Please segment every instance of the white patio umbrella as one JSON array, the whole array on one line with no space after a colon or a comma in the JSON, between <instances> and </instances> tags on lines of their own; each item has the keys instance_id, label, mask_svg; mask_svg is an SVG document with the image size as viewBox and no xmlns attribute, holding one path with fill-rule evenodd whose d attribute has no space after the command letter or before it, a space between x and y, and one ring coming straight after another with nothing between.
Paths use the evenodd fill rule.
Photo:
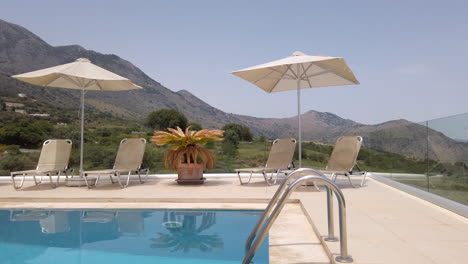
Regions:
<instances>
[{"instance_id":1,"label":"white patio umbrella","mask_svg":"<svg viewBox=\"0 0 468 264\"><path fill-rule=\"evenodd\" d=\"M310 56L296 50L292 56L267 63L232 72L235 75L254 84L269 93L291 90L297 90L298 112L299 156L299 167L302 167L302 149L301 145L302 141L301 120L300 90L304 88L312 88L332 86L360 84L343 58L338 57L320 56Z\"/></svg>"},{"instance_id":2,"label":"white patio umbrella","mask_svg":"<svg viewBox=\"0 0 468 264\"><path fill-rule=\"evenodd\" d=\"M14 78L32 84L45 87L53 87L73 89L77 89L81 90L81 131L80 154L80 176L83 170L83 146L84 124L84 101L85 91L89 90L110 91L120 91L138 89L143 89L140 86L133 84L130 80L109 71L91 63L87 58L79 58L74 62L17 75L11 76Z\"/></svg>"}]
</instances>

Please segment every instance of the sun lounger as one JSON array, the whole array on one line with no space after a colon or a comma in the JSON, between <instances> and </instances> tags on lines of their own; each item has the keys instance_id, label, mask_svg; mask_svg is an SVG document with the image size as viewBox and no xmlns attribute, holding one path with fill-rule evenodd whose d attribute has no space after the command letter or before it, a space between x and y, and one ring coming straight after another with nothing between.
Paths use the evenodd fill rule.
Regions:
<instances>
[{"instance_id":1,"label":"sun lounger","mask_svg":"<svg viewBox=\"0 0 468 264\"><path fill-rule=\"evenodd\" d=\"M357 163L357 158L363 141L362 137L358 136L342 136L337 140L327 164L327 167L321 172L331 175L331 180L336 181L337 176L342 175L348 178L350 185L356 188L357 186L354 185L351 180L350 175L361 175L362 177L360 185L361 187L365 184L366 172L360 169ZM357 171L355 169L356 167Z\"/></svg>"},{"instance_id":2,"label":"sun lounger","mask_svg":"<svg viewBox=\"0 0 468 264\"><path fill-rule=\"evenodd\" d=\"M346 176L348 178L349 182L352 187L357 188L351 181L350 175L362 175L360 187L364 186L366 177L366 171L361 171L357 163L357 159L362 143L362 137L358 136L341 136L336 142L325 169L321 169L320 171L331 176L331 180L336 181L336 178L340 175ZM283 170L284 173L289 174L295 170ZM304 176L309 173L306 172L305 174L296 174L297 177ZM318 191L318 187L313 183L313 184ZM354 170L355 167L357 171Z\"/></svg>"},{"instance_id":3,"label":"sun lounger","mask_svg":"<svg viewBox=\"0 0 468 264\"><path fill-rule=\"evenodd\" d=\"M331 180L336 181L336 178L340 175L347 177L351 186L357 188L351 181L350 175L361 175L362 177L360 187L364 186L366 177L366 171L361 171L357 163L357 158L363 141L362 137L358 136L341 136L336 142L325 169L320 171L331 176ZM293 171L292 170L285 172L289 173ZM353 169L356 167L357 171Z\"/></svg>"},{"instance_id":4,"label":"sun lounger","mask_svg":"<svg viewBox=\"0 0 468 264\"><path fill-rule=\"evenodd\" d=\"M276 183L279 174L282 173L282 170L287 170L293 166L293 159L296 143L296 139L277 139L273 141L273 142L266 165L264 167L254 168L244 168L234 170L237 172L239 180L241 184L248 184L250 181L254 173L259 174L263 174L265 180L268 185L271 185ZM245 182L242 181L241 173L249 173L250 175L247 181ZM270 182L273 176L276 172L276 177L274 181ZM271 172L270 179L268 179L267 174Z\"/></svg>"},{"instance_id":5,"label":"sun lounger","mask_svg":"<svg viewBox=\"0 0 468 264\"><path fill-rule=\"evenodd\" d=\"M146 140L143 138L126 138L121 141L113 168L108 170L84 171L83 176L88 187L88 188L95 187L98 183L99 179L101 175L108 175L110 178L112 183L114 183L113 177L116 177L119 184L122 188L129 186L130 177L133 172L137 173L139 178L140 183L144 183L141 178L141 173L146 173L147 178L149 170L141 168L142 163L146 144ZM90 185L88 179L89 175L97 175L96 181L94 185ZM122 183L121 176L123 174L127 174L127 178L125 182L126 183Z\"/></svg>"},{"instance_id":6,"label":"sun lounger","mask_svg":"<svg viewBox=\"0 0 468 264\"><path fill-rule=\"evenodd\" d=\"M11 176L14 189L18 190L22 188L26 176L33 176L34 181L36 185L40 184L42 181L42 176L48 176L50 181L50 185L54 188L58 185L61 173L64 173L68 179L68 174L71 170L68 168L68 164L72 146L72 141L67 139L68 140L46 140L43 145L39 159L38 164L35 170L31 170L11 172ZM19 176L22 177L21 181L19 185L16 184L15 178ZM57 175L57 183L55 184L52 179L52 175ZM36 176L41 176L41 180L37 181Z\"/></svg>"}]
</instances>

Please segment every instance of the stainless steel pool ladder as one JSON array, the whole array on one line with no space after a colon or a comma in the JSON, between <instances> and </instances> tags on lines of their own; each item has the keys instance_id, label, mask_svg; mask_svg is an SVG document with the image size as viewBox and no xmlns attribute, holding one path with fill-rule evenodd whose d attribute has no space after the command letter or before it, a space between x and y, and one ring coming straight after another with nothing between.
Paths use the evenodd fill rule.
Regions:
<instances>
[{"instance_id":1,"label":"stainless steel pool ladder","mask_svg":"<svg viewBox=\"0 0 468 264\"><path fill-rule=\"evenodd\" d=\"M326 241L340 241L340 255L335 258L336 262L348 263L353 262L352 257L348 254L347 243L346 214L346 206L344 196L339 187L333 182L328 179L324 174L317 170L306 168L302 168L296 170L289 174L285 180L278 188L265 210L262 216L248 238L245 246L246 254L242 264L250 264L257 251L260 247L274 222L283 208L287 200L291 193L305 182L318 182L324 184L327 192L328 236L323 239ZM339 204L339 217L340 239L334 236L333 198L333 193L335 193ZM299 178L293 176L297 175L303 175L308 174Z\"/></svg>"}]
</instances>

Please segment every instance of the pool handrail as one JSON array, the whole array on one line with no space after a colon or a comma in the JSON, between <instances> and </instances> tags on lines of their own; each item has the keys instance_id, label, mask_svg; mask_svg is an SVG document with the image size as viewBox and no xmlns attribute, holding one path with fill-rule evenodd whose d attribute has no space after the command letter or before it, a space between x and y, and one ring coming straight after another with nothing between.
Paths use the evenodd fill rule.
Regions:
<instances>
[{"instance_id":1,"label":"pool handrail","mask_svg":"<svg viewBox=\"0 0 468 264\"><path fill-rule=\"evenodd\" d=\"M323 239L327 241L339 241L334 236L333 222L332 195L334 191L338 200L339 208L340 242L340 255L336 257L336 261L349 263L353 261L352 257L348 254L347 245L346 214L346 205L343 193L335 183L331 181L320 171L308 168L301 168L290 173L282 184L278 188L257 224L249 236L245 245L246 255L242 264L250 264L255 254L263 242L271 227L281 211L292 192L305 182L320 182L325 185L327 192L328 229L329 233L327 237ZM316 175L309 174L300 178L296 179L290 184L296 174L302 175L308 172ZM259 231L260 235L255 239Z\"/></svg>"}]
</instances>

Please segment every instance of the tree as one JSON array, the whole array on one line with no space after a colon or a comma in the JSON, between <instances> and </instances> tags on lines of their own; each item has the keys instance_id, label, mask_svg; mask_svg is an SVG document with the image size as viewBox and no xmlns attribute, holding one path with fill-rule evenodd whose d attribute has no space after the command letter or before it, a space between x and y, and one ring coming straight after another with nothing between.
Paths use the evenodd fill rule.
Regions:
<instances>
[{"instance_id":1,"label":"tree","mask_svg":"<svg viewBox=\"0 0 468 264\"><path fill-rule=\"evenodd\" d=\"M222 129L226 131L226 132L230 130L235 132L239 137L240 140L245 141L252 141L253 137L253 135L248 127L239 124L233 123L229 123L225 125L224 125Z\"/></svg>"},{"instance_id":2,"label":"tree","mask_svg":"<svg viewBox=\"0 0 468 264\"><path fill-rule=\"evenodd\" d=\"M186 117L181 113L174 109L162 109L160 110L151 112L146 119L146 125L153 129L165 130L168 128L173 128L175 129L178 125L182 129L186 129L188 121Z\"/></svg>"},{"instance_id":3,"label":"tree","mask_svg":"<svg viewBox=\"0 0 468 264\"><path fill-rule=\"evenodd\" d=\"M238 147L238 146L240 139L240 138L236 132L232 130L227 130L226 132L225 130L224 138L223 142L227 142L230 143L235 146Z\"/></svg>"},{"instance_id":4,"label":"tree","mask_svg":"<svg viewBox=\"0 0 468 264\"><path fill-rule=\"evenodd\" d=\"M236 156L238 153L238 146L240 139L238 135L235 131L231 130L227 130L224 135L224 139L221 148L222 148L222 152L228 156Z\"/></svg>"}]
</instances>

